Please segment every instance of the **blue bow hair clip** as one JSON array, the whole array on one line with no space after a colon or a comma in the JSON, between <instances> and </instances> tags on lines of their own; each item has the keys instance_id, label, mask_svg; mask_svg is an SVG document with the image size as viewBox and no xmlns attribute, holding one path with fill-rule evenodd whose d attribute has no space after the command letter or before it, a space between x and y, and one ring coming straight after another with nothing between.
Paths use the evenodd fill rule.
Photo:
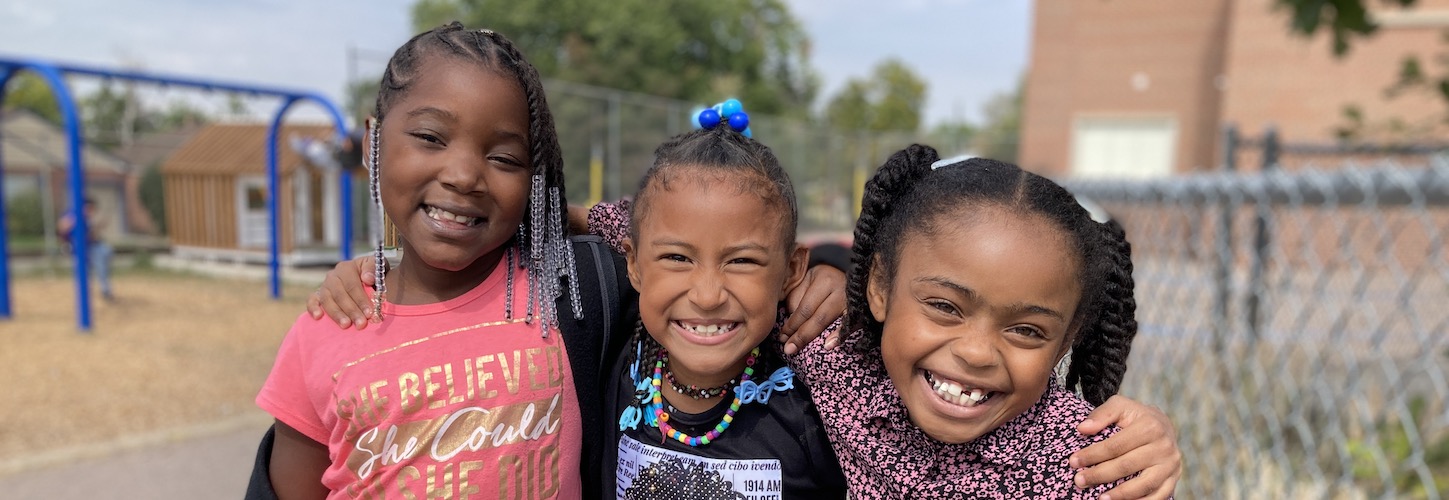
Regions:
<instances>
[{"instance_id":1,"label":"blue bow hair clip","mask_svg":"<svg viewBox=\"0 0 1449 500\"><path fill-rule=\"evenodd\" d=\"M767 380L759 384L749 380L742 382L734 389L742 404L757 402L761 404L767 404L770 397L774 391L784 391L793 389L794 371L788 367L780 367Z\"/></svg>"},{"instance_id":2,"label":"blue bow hair clip","mask_svg":"<svg viewBox=\"0 0 1449 500\"><path fill-rule=\"evenodd\" d=\"M744 112L742 104L736 99L730 99L708 108L697 109L691 113L692 124L697 128L712 129L723 124L727 125L733 130L741 133L747 137L752 137L752 133L749 127L749 116Z\"/></svg>"}]
</instances>

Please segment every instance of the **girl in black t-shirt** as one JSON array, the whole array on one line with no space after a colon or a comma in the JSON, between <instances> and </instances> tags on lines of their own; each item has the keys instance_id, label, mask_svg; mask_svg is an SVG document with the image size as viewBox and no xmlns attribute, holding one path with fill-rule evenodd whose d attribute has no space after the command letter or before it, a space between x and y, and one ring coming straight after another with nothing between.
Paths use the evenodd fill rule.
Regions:
<instances>
[{"instance_id":1,"label":"girl in black t-shirt","mask_svg":"<svg viewBox=\"0 0 1449 500\"><path fill-rule=\"evenodd\" d=\"M605 405L620 417L605 442L617 442L613 486L618 496L628 498L843 498L845 480L806 387L778 356L777 312L788 291L804 278L808 252L794 241L797 213L791 181L767 146L723 126L684 134L661 145L633 203L629 238L623 242L630 281L639 292L639 316L634 339L615 359Z\"/></svg>"}]
</instances>

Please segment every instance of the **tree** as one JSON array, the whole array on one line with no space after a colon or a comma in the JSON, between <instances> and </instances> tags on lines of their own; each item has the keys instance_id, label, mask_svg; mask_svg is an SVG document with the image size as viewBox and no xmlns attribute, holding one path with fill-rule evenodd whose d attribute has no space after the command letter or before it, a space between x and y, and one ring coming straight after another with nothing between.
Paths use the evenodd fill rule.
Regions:
<instances>
[{"instance_id":1,"label":"tree","mask_svg":"<svg viewBox=\"0 0 1449 500\"><path fill-rule=\"evenodd\" d=\"M930 131L928 139L929 143L937 148L943 156L973 152L975 138L979 131L977 126L965 121L955 121L939 123Z\"/></svg>"},{"instance_id":2,"label":"tree","mask_svg":"<svg viewBox=\"0 0 1449 500\"><path fill-rule=\"evenodd\" d=\"M157 131L166 131L189 128L201 125L210 121L210 116L204 111L181 100L176 100L169 104L165 110L158 113L148 115Z\"/></svg>"},{"instance_id":3,"label":"tree","mask_svg":"<svg viewBox=\"0 0 1449 500\"><path fill-rule=\"evenodd\" d=\"M134 135L151 131L154 128L141 109L141 104L129 88L123 92L116 92L108 81L92 94L80 98L79 105L88 141L99 146L109 148L128 145Z\"/></svg>"},{"instance_id":4,"label":"tree","mask_svg":"<svg viewBox=\"0 0 1449 500\"><path fill-rule=\"evenodd\" d=\"M852 79L831 99L826 108L825 115L831 127L844 130L895 131L914 131L919 129L926 91L926 83L900 60L892 58L878 64L867 79Z\"/></svg>"},{"instance_id":5,"label":"tree","mask_svg":"<svg viewBox=\"0 0 1449 500\"><path fill-rule=\"evenodd\" d=\"M608 2L581 0L518 0L505 3L485 0L419 0L413 7L414 27L421 32L457 19L470 27L490 27L515 41L543 76L699 102L716 102L726 97L739 97L752 112L800 116L807 114L819 83L808 65L809 44L804 31L782 0L619 0Z\"/></svg>"},{"instance_id":6,"label":"tree","mask_svg":"<svg viewBox=\"0 0 1449 500\"><path fill-rule=\"evenodd\" d=\"M379 92L381 76L369 78L360 78L347 84L345 94L345 112L349 114L360 127L366 118L372 115L375 111L377 94Z\"/></svg>"},{"instance_id":7,"label":"tree","mask_svg":"<svg viewBox=\"0 0 1449 500\"><path fill-rule=\"evenodd\" d=\"M1016 164L1021 124L1022 83L1018 83L1017 88L1013 91L996 95L987 102L984 107L985 122L974 138L974 149L979 156Z\"/></svg>"},{"instance_id":8,"label":"tree","mask_svg":"<svg viewBox=\"0 0 1449 500\"><path fill-rule=\"evenodd\" d=\"M1348 54L1355 40L1373 35L1379 26L1368 9L1366 0L1277 0L1277 6L1288 11L1290 15L1290 31L1306 37L1313 36L1321 30L1328 30L1332 39L1332 49L1335 56L1342 57ZM1402 60L1396 82L1385 91L1390 97L1413 92L1425 92L1434 94L1449 105L1449 53L1442 51L1435 57L1440 69L1434 74L1429 73L1418 55L1409 55ZM1342 138L1352 138L1368 128L1358 107L1351 106L1344 109L1345 125L1340 127L1338 133ZM1379 0L1383 5L1411 8L1418 0ZM1408 125L1390 123L1391 128ZM1445 120L1449 122L1449 110L1446 110ZM1445 33L1445 41L1449 41L1449 32Z\"/></svg>"},{"instance_id":9,"label":"tree","mask_svg":"<svg viewBox=\"0 0 1449 500\"><path fill-rule=\"evenodd\" d=\"M21 72L13 77L7 86L9 90L5 93L4 104L4 109L24 109L32 112L55 124L60 124L62 120L58 105L46 81L40 77L29 72Z\"/></svg>"},{"instance_id":10,"label":"tree","mask_svg":"<svg viewBox=\"0 0 1449 500\"><path fill-rule=\"evenodd\" d=\"M1354 38L1368 36L1375 32L1378 26L1365 6L1366 0L1277 0L1277 6L1290 11L1290 30L1305 36L1311 36L1324 27L1332 33L1334 54L1340 56L1347 54ZM1411 7L1417 0L1380 0L1383 4Z\"/></svg>"},{"instance_id":11,"label":"tree","mask_svg":"<svg viewBox=\"0 0 1449 500\"><path fill-rule=\"evenodd\" d=\"M825 110L825 117L830 127L845 130L865 130L873 123L874 107L870 99L871 90L868 82L852 79L831 99Z\"/></svg>"}]
</instances>

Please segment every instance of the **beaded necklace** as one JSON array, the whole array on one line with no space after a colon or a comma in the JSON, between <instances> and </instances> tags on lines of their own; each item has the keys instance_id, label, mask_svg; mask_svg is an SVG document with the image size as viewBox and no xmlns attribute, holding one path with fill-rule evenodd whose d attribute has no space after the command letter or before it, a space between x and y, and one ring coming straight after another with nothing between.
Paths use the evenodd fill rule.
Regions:
<instances>
[{"instance_id":1,"label":"beaded necklace","mask_svg":"<svg viewBox=\"0 0 1449 500\"><path fill-rule=\"evenodd\" d=\"M665 378L676 392L696 400L703 399L712 399L723 395L735 385L735 380L730 380L719 386L703 388L701 388L692 384L686 385L677 382L671 369L668 368L668 361L667 354L664 355L665 365L664 374Z\"/></svg>"},{"instance_id":2,"label":"beaded necklace","mask_svg":"<svg viewBox=\"0 0 1449 500\"><path fill-rule=\"evenodd\" d=\"M650 388L653 411L662 434L661 439L671 438L692 447L706 445L717 438L729 427L741 405L741 400L738 393L722 419L713 429L702 436L690 436L673 428L668 422L669 414L664 410L661 391L662 381L662 376L667 358L667 351L661 349L655 366ZM755 347L746 359L746 366L741 376L741 385L749 381L753 371L753 366L759 354L759 347Z\"/></svg>"}]
</instances>

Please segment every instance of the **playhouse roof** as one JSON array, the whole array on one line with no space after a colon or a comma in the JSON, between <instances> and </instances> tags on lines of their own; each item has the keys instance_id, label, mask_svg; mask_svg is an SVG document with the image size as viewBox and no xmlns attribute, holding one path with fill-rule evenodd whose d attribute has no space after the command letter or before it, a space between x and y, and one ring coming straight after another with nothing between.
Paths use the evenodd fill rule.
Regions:
<instances>
[{"instance_id":1,"label":"playhouse roof","mask_svg":"<svg viewBox=\"0 0 1449 500\"><path fill-rule=\"evenodd\" d=\"M6 111L0 124L0 158L6 171L28 170L35 171L55 169L66 169L69 165L68 140L64 131L54 124L29 111L15 109ZM82 143L82 166L89 172L125 173L130 168L124 160L88 143Z\"/></svg>"},{"instance_id":2,"label":"playhouse roof","mask_svg":"<svg viewBox=\"0 0 1449 500\"><path fill-rule=\"evenodd\" d=\"M166 159L161 168L163 173L217 174L227 175L264 173L266 168L266 139L268 126L264 124L211 124L200 130ZM290 144L292 138L297 137L321 140L331 140L334 128L324 125L286 125L279 133L279 173L288 173L304 162L304 158Z\"/></svg>"}]
</instances>

